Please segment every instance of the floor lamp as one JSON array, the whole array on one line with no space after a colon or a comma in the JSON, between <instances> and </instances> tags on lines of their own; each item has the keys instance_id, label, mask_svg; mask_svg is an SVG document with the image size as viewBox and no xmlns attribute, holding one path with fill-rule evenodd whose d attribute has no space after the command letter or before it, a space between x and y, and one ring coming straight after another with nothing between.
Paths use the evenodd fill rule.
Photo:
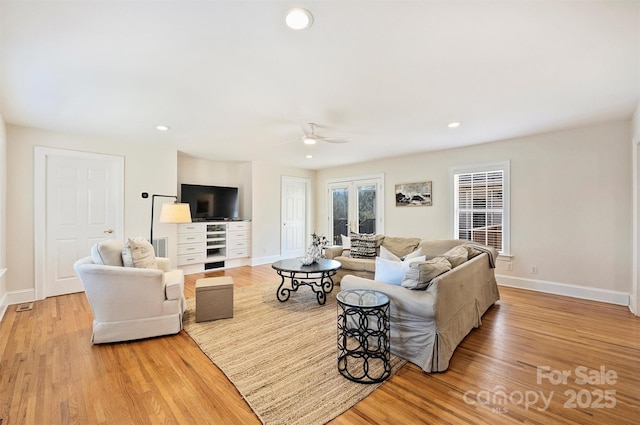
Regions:
<instances>
[{"instance_id":1,"label":"floor lamp","mask_svg":"<svg viewBox=\"0 0 640 425\"><path fill-rule=\"evenodd\" d=\"M162 223L192 223L189 204L185 203L177 203L177 196L171 195L163 195L153 194L152 196L151 220L150 235L150 243L153 244L153 233L154 217L155 197L174 198L174 203L171 204L167 203L162 205L162 208L159 221ZM146 198L150 195L146 192L143 192L141 197Z\"/></svg>"}]
</instances>

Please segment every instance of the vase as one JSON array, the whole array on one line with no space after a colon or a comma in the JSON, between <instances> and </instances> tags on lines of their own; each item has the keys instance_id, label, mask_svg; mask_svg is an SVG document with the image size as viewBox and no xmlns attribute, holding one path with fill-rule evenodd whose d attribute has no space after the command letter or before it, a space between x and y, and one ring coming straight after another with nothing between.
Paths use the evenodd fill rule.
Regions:
<instances>
[{"instance_id":1,"label":"vase","mask_svg":"<svg viewBox=\"0 0 640 425\"><path fill-rule=\"evenodd\" d=\"M307 251L307 256L313 259L313 262L316 262L322 258L322 251L320 246L312 244L313 245L310 245Z\"/></svg>"}]
</instances>

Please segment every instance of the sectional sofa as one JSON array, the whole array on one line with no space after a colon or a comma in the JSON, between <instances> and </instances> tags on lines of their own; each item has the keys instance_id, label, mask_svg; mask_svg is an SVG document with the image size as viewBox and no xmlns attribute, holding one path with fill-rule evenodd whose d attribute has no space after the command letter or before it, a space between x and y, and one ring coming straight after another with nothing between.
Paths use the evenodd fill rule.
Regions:
<instances>
[{"instance_id":1,"label":"sectional sofa","mask_svg":"<svg viewBox=\"0 0 640 425\"><path fill-rule=\"evenodd\" d=\"M351 252L341 247L327 248L326 255L341 262L342 267L337 278L342 290L363 288L376 290L385 293L390 299L390 320L391 352L417 365L426 372L441 372L447 370L455 350L459 344L472 329L481 325L481 318L488 309L500 299L494 271L497 254L495 249L461 240L422 240L414 238L394 238L377 236L375 253L378 257L382 249L391 252L400 259L417 250L425 257L423 261L413 262L407 266L407 276L399 285L374 280L376 273L376 258L354 258ZM442 267L447 261L452 267Z\"/></svg>"}]
</instances>

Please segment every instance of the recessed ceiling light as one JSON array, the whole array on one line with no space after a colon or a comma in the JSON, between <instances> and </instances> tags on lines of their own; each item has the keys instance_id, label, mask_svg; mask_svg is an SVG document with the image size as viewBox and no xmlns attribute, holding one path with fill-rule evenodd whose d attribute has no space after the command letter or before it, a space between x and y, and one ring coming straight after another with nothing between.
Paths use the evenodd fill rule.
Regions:
<instances>
[{"instance_id":1,"label":"recessed ceiling light","mask_svg":"<svg viewBox=\"0 0 640 425\"><path fill-rule=\"evenodd\" d=\"M450 122L448 125L449 128L455 128L460 126L461 124L461 122Z\"/></svg>"},{"instance_id":2,"label":"recessed ceiling light","mask_svg":"<svg viewBox=\"0 0 640 425\"><path fill-rule=\"evenodd\" d=\"M165 125L157 125L156 128L157 130L162 131L166 131L170 130L170 127Z\"/></svg>"},{"instance_id":3,"label":"recessed ceiling light","mask_svg":"<svg viewBox=\"0 0 640 425\"><path fill-rule=\"evenodd\" d=\"M286 23L288 27L292 29L297 30L305 29L311 26L313 22L313 17L310 12L304 9L300 8L292 8L287 14L286 19Z\"/></svg>"},{"instance_id":4,"label":"recessed ceiling light","mask_svg":"<svg viewBox=\"0 0 640 425\"><path fill-rule=\"evenodd\" d=\"M309 159L313 158L313 156L309 154L304 157L308 159Z\"/></svg>"}]
</instances>

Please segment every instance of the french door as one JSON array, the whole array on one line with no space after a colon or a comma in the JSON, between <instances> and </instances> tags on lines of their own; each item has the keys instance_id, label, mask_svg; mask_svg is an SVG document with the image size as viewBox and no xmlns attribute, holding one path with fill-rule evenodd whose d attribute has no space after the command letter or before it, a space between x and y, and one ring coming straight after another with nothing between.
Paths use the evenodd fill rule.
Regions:
<instances>
[{"instance_id":1,"label":"french door","mask_svg":"<svg viewBox=\"0 0 640 425\"><path fill-rule=\"evenodd\" d=\"M329 216L328 237L333 245L342 245L341 235L348 236L350 232L372 234L383 233L383 210L384 200L382 176L359 178L328 182L328 198Z\"/></svg>"}]
</instances>

